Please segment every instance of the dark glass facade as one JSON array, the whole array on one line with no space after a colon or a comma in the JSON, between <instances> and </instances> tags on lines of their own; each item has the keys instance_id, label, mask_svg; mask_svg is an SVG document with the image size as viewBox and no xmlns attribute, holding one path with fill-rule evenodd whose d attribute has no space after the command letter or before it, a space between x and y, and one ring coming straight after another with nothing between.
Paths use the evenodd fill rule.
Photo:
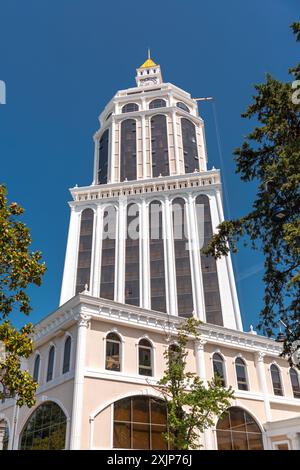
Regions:
<instances>
[{"instance_id":1,"label":"dark glass facade","mask_svg":"<svg viewBox=\"0 0 300 470\"><path fill-rule=\"evenodd\" d=\"M116 214L117 212L115 206L110 206L104 211L103 220L103 227L102 250L101 270L100 293L100 297L112 300L114 300L115 270L115 261L116 239Z\"/></svg>"},{"instance_id":2,"label":"dark glass facade","mask_svg":"<svg viewBox=\"0 0 300 470\"><path fill-rule=\"evenodd\" d=\"M20 441L20 450L60 450L65 449L66 430L67 422L66 417L61 408L55 402L46 402L38 407L32 414L26 424L21 434Z\"/></svg>"},{"instance_id":3,"label":"dark glass facade","mask_svg":"<svg viewBox=\"0 0 300 470\"><path fill-rule=\"evenodd\" d=\"M140 301L139 284L139 261L140 257L139 250L139 212L137 204L130 204L127 208L127 235L126 240L125 263L125 303L138 306Z\"/></svg>"},{"instance_id":4,"label":"dark glass facade","mask_svg":"<svg viewBox=\"0 0 300 470\"><path fill-rule=\"evenodd\" d=\"M49 351L48 360L47 375L47 379L46 377L47 382L52 380L53 378L54 365L55 349L52 345Z\"/></svg>"},{"instance_id":5,"label":"dark glass facade","mask_svg":"<svg viewBox=\"0 0 300 470\"><path fill-rule=\"evenodd\" d=\"M167 409L164 401L152 397L136 396L122 399L114 403L114 418L113 441L113 447L123 449L154 449L165 450L169 448L162 435L167 432Z\"/></svg>"},{"instance_id":6,"label":"dark glass facade","mask_svg":"<svg viewBox=\"0 0 300 470\"><path fill-rule=\"evenodd\" d=\"M102 135L100 139L99 146L99 156L98 177L98 184L105 184L107 183L108 171L108 165L109 143L109 130L107 129Z\"/></svg>"},{"instance_id":7,"label":"dark glass facade","mask_svg":"<svg viewBox=\"0 0 300 470\"><path fill-rule=\"evenodd\" d=\"M262 434L258 425L252 416L247 412L241 408L237 407L231 407L219 420L217 426L217 438L218 450L263 450Z\"/></svg>"},{"instance_id":8,"label":"dark glass facade","mask_svg":"<svg viewBox=\"0 0 300 470\"><path fill-rule=\"evenodd\" d=\"M136 132L136 121L133 119L127 119L121 123L121 141L120 174L121 181L128 180L137 180L137 165Z\"/></svg>"},{"instance_id":9,"label":"dark glass facade","mask_svg":"<svg viewBox=\"0 0 300 470\"><path fill-rule=\"evenodd\" d=\"M297 371L295 369L291 368L289 373L290 373L291 386L292 386L294 398L300 399L300 390L299 375Z\"/></svg>"},{"instance_id":10,"label":"dark glass facade","mask_svg":"<svg viewBox=\"0 0 300 470\"><path fill-rule=\"evenodd\" d=\"M175 198L172 203L174 243L177 292L178 315L184 317L191 317L193 310L193 300L190 261L190 252L188 242L187 232L186 214L185 201L181 198Z\"/></svg>"},{"instance_id":11,"label":"dark glass facade","mask_svg":"<svg viewBox=\"0 0 300 470\"><path fill-rule=\"evenodd\" d=\"M78 262L77 269L76 290L76 294L84 291L86 285L90 286L90 280L91 258L92 250L93 228L94 213L93 210L88 208L84 210L81 215L81 223L79 245Z\"/></svg>"},{"instance_id":12,"label":"dark glass facade","mask_svg":"<svg viewBox=\"0 0 300 470\"><path fill-rule=\"evenodd\" d=\"M194 123L187 119L183 118L181 120L182 139L184 159L185 173L190 173L194 172L194 170L199 168L199 159L197 146L195 126Z\"/></svg>"},{"instance_id":13,"label":"dark glass facade","mask_svg":"<svg viewBox=\"0 0 300 470\"><path fill-rule=\"evenodd\" d=\"M40 360L40 356L39 354L35 357L34 366L33 374L33 378L37 383L39 379Z\"/></svg>"},{"instance_id":14,"label":"dark glass facade","mask_svg":"<svg viewBox=\"0 0 300 470\"><path fill-rule=\"evenodd\" d=\"M221 303L218 278L216 260L211 256L204 255L201 249L201 264L204 295L206 315L206 322L223 326ZM207 245L212 235L213 235L210 209L209 202L209 198L205 195L200 195L196 197L196 210L198 217L198 227L200 240L200 247L206 248ZM197 205L204 205L204 221L199 219L199 218L203 213L199 208L198 212ZM204 237L204 241L201 235L202 233Z\"/></svg>"},{"instance_id":15,"label":"dark glass facade","mask_svg":"<svg viewBox=\"0 0 300 470\"><path fill-rule=\"evenodd\" d=\"M159 311L166 312L166 296L165 277L164 254L164 246L162 220L162 207L161 203L157 201L152 201L149 206L149 230L150 264L151 301L151 309Z\"/></svg>"},{"instance_id":16,"label":"dark glass facade","mask_svg":"<svg viewBox=\"0 0 300 470\"><path fill-rule=\"evenodd\" d=\"M152 162L152 176L157 177L160 175L165 176L169 175L169 162L168 147L167 128L166 115L156 115L151 118L151 140Z\"/></svg>"},{"instance_id":17,"label":"dark glass facade","mask_svg":"<svg viewBox=\"0 0 300 470\"><path fill-rule=\"evenodd\" d=\"M63 374L69 372L70 368L71 350L71 338L72 337L68 336L65 342L64 348L63 367Z\"/></svg>"}]
</instances>

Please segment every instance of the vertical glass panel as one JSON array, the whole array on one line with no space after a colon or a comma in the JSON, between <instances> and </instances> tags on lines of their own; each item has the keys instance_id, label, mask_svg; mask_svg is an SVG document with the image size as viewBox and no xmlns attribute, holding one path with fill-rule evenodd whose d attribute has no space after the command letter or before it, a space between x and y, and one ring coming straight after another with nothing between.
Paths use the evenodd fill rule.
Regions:
<instances>
[{"instance_id":1,"label":"vertical glass panel","mask_svg":"<svg viewBox=\"0 0 300 470\"><path fill-rule=\"evenodd\" d=\"M128 180L137 180L137 170L136 151L137 153L136 144L136 121L132 119L127 119L121 123L121 146L120 169L120 177L121 181Z\"/></svg>"},{"instance_id":2,"label":"vertical glass panel","mask_svg":"<svg viewBox=\"0 0 300 470\"><path fill-rule=\"evenodd\" d=\"M223 326L223 322L218 278L216 260L211 256L204 255L201 249L201 265L203 284L206 315L206 322ZM200 242L200 248L206 248L211 236L213 235L209 200L206 195L199 195L196 199L196 211L198 218L198 226ZM202 210L197 211L197 205L204 205L204 215ZM204 220L199 220L202 213L204 216ZM204 233L204 238L200 235ZM204 223L204 227L200 225Z\"/></svg>"},{"instance_id":3,"label":"vertical glass panel","mask_svg":"<svg viewBox=\"0 0 300 470\"><path fill-rule=\"evenodd\" d=\"M185 173L190 173L194 172L194 170L199 168L198 155L195 127L194 123L187 119L183 118L181 120L182 139L184 158L185 169Z\"/></svg>"},{"instance_id":4,"label":"vertical glass panel","mask_svg":"<svg viewBox=\"0 0 300 470\"><path fill-rule=\"evenodd\" d=\"M115 402L114 407L114 420L119 421L130 421L131 419L131 398L126 398Z\"/></svg>"},{"instance_id":5,"label":"vertical glass panel","mask_svg":"<svg viewBox=\"0 0 300 470\"><path fill-rule=\"evenodd\" d=\"M98 179L98 184L105 184L107 183L108 171L108 166L109 144L109 130L107 129L102 135L100 139L99 146L99 158Z\"/></svg>"},{"instance_id":6,"label":"vertical glass panel","mask_svg":"<svg viewBox=\"0 0 300 470\"><path fill-rule=\"evenodd\" d=\"M40 355L37 355L35 359L34 365L33 378L36 382L38 382L39 376L40 359Z\"/></svg>"},{"instance_id":7,"label":"vertical glass panel","mask_svg":"<svg viewBox=\"0 0 300 470\"><path fill-rule=\"evenodd\" d=\"M104 211L103 220L103 227L102 248L101 271L100 297L112 300L114 300L115 272L115 257L116 235L116 209L114 206L110 206Z\"/></svg>"},{"instance_id":8,"label":"vertical glass panel","mask_svg":"<svg viewBox=\"0 0 300 470\"><path fill-rule=\"evenodd\" d=\"M65 448L66 426L66 417L63 412L57 404L52 402L46 402L38 407L33 413L27 422L21 434L20 443L20 450L59 450Z\"/></svg>"},{"instance_id":9,"label":"vertical glass panel","mask_svg":"<svg viewBox=\"0 0 300 470\"><path fill-rule=\"evenodd\" d=\"M164 254L164 246L162 220L162 207L161 203L157 201L153 201L149 206L149 231L150 265L151 300L151 309L166 312L166 296L165 277Z\"/></svg>"},{"instance_id":10,"label":"vertical glass panel","mask_svg":"<svg viewBox=\"0 0 300 470\"><path fill-rule=\"evenodd\" d=\"M79 244L76 287L76 294L84 291L86 285L90 286L90 276L91 260L92 248L93 228L93 224L94 214L93 210L88 208L84 210L81 215L81 224Z\"/></svg>"},{"instance_id":11,"label":"vertical glass panel","mask_svg":"<svg viewBox=\"0 0 300 470\"><path fill-rule=\"evenodd\" d=\"M233 450L248 450L248 446L247 435L246 433L234 432L232 434L233 446Z\"/></svg>"},{"instance_id":12,"label":"vertical glass panel","mask_svg":"<svg viewBox=\"0 0 300 470\"><path fill-rule=\"evenodd\" d=\"M167 130L166 115L156 115L151 118L151 140L152 162L152 176L157 177L161 175L164 176L169 175L169 164L168 145Z\"/></svg>"},{"instance_id":13,"label":"vertical glass panel","mask_svg":"<svg viewBox=\"0 0 300 470\"><path fill-rule=\"evenodd\" d=\"M151 428L151 440L152 444L151 449L162 450L167 450L168 448L167 443L163 437L163 433L167 433L167 428L166 426L152 425Z\"/></svg>"},{"instance_id":14,"label":"vertical glass panel","mask_svg":"<svg viewBox=\"0 0 300 470\"><path fill-rule=\"evenodd\" d=\"M151 417L152 423L163 425L165 425L167 420L167 414L166 403L163 401L158 399L152 398L151 399Z\"/></svg>"},{"instance_id":15,"label":"vertical glass panel","mask_svg":"<svg viewBox=\"0 0 300 470\"><path fill-rule=\"evenodd\" d=\"M293 391L294 398L300 398L300 391L299 376L295 369L290 368L290 378Z\"/></svg>"},{"instance_id":16,"label":"vertical glass panel","mask_svg":"<svg viewBox=\"0 0 300 470\"><path fill-rule=\"evenodd\" d=\"M69 372L70 368L70 363L71 345L71 338L72 337L68 336L65 342L64 349L63 369L63 374Z\"/></svg>"},{"instance_id":17,"label":"vertical glass panel","mask_svg":"<svg viewBox=\"0 0 300 470\"><path fill-rule=\"evenodd\" d=\"M231 432L229 431L225 431L217 430L217 436L218 450L233 450L231 436Z\"/></svg>"},{"instance_id":18,"label":"vertical glass panel","mask_svg":"<svg viewBox=\"0 0 300 470\"><path fill-rule=\"evenodd\" d=\"M284 396L283 395L281 380L280 373L278 367L274 364L272 364L270 369L271 371L271 375L274 393L274 395L280 396Z\"/></svg>"},{"instance_id":19,"label":"vertical glass panel","mask_svg":"<svg viewBox=\"0 0 300 470\"><path fill-rule=\"evenodd\" d=\"M120 353L121 347L121 341L117 334L111 333L107 335L106 340L106 369L109 370L116 371L120 371L121 369Z\"/></svg>"},{"instance_id":20,"label":"vertical glass panel","mask_svg":"<svg viewBox=\"0 0 300 470\"><path fill-rule=\"evenodd\" d=\"M225 388L225 380L224 367L224 363L223 359L221 355L217 353L216 352L213 356L213 365L214 375L219 377L221 380L223 388L224 386Z\"/></svg>"},{"instance_id":21,"label":"vertical glass panel","mask_svg":"<svg viewBox=\"0 0 300 470\"><path fill-rule=\"evenodd\" d=\"M5 427L3 439L2 446L2 450L6 450L8 449L9 439L9 429L7 425Z\"/></svg>"},{"instance_id":22,"label":"vertical glass panel","mask_svg":"<svg viewBox=\"0 0 300 470\"><path fill-rule=\"evenodd\" d=\"M245 364L243 360L239 358L237 358L235 362L236 373L237 379L238 389L241 390L248 390L248 387L246 373L246 368Z\"/></svg>"},{"instance_id":23,"label":"vertical glass panel","mask_svg":"<svg viewBox=\"0 0 300 470\"><path fill-rule=\"evenodd\" d=\"M190 261L190 254L188 242L187 231L185 200L177 198L172 201L173 221L174 244L177 291L178 315L184 317L191 317L193 310L193 300L191 276Z\"/></svg>"},{"instance_id":24,"label":"vertical glass panel","mask_svg":"<svg viewBox=\"0 0 300 470\"><path fill-rule=\"evenodd\" d=\"M130 426L130 424L128 423L115 422L114 425L114 430L113 447L115 448L119 448L130 449L131 447Z\"/></svg>"},{"instance_id":25,"label":"vertical glass panel","mask_svg":"<svg viewBox=\"0 0 300 470\"><path fill-rule=\"evenodd\" d=\"M133 397L132 399L133 419L134 422L144 423L148 423L150 422L149 409L149 400L145 400L145 398L143 397Z\"/></svg>"},{"instance_id":26,"label":"vertical glass panel","mask_svg":"<svg viewBox=\"0 0 300 470\"><path fill-rule=\"evenodd\" d=\"M150 449L150 425L148 424L143 424L133 423L133 448L136 449Z\"/></svg>"},{"instance_id":27,"label":"vertical glass panel","mask_svg":"<svg viewBox=\"0 0 300 470\"><path fill-rule=\"evenodd\" d=\"M49 351L48 361L47 376L47 382L52 380L53 376L54 360L55 350L54 346L52 346Z\"/></svg>"},{"instance_id":28,"label":"vertical glass panel","mask_svg":"<svg viewBox=\"0 0 300 470\"><path fill-rule=\"evenodd\" d=\"M125 265L125 303L138 306L140 301L139 286L139 230L139 212L137 204L130 204L127 208L127 236L126 240Z\"/></svg>"}]
</instances>

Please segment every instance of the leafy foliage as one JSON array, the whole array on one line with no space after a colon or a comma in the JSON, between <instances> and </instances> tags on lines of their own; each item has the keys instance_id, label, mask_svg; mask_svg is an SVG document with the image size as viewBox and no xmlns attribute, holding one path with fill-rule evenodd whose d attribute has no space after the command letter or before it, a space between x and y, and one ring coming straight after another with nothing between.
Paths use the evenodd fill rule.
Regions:
<instances>
[{"instance_id":1,"label":"leafy foliage","mask_svg":"<svg viewBox=\"0 0 300 470\"><path fill-rule=\"evenodd\" d=\"M256 85L256 94L253 98L253 102L241 117L248 118L256 118L258 124L246 138L241 147L235 150L236 171L246 183L255 180L258 184L256 198L253 203L253 210L248 214L238 219L225 221L219 225L217 234L213 236L205 251L217 258L228 254L230 249L236 253L238 241L243 238L246 244L250 243L252 248L262 250L264 257L264 306L260 314L259 328L269 336L273 335L280 319L285 323L287 336L284 346L284 355L290 355L293 341L300 338L300 222L299 218L300 200L299 188L300 176L300 105L293 102L292 97L294 90L291 83L285 83L277 80L268 74L265 83ZM295 80L300 78L300 63L289 71ZM300 42L300 23L294 23L291 28ZM275 220L278 210L286 215L280 220Z\"/></svg>"},{"instance_id":2,"label":"leafy foliage","mask_svg":"<svg viewBox=\"0 0 300 470\"><path fill-rule=\"evenodd\" d=\"M168 416L167 420L168 424L168 432L164 436L171 449L176 450L193 449L199 447L199 435L207 428L214 426L215 420L225 412L230 405L230 401L233 397L233 390L222 387L220 379L217 376L213 381L208 381L207 386L202 382L197 374L186 371L188 348L188 342L199 341L199 328L200 322L191 317L179 325L175 343L171 344L169 348L165 351L166 367L163 378L159 382L159 390L166 401Z\"/></svg>"},{"instance_id":3,"label":"leafy foliage","mask_svg":"<svg viewBox=\"0 0 300 470\"><path fill-rule=\"evenodd\" d=\"M0 185L0 322L0 338L6 349L6 356L4 360L0 358L0 382L2 386L0 390L0 399L8 395L17 395L17 402L19 406L25 405L32 406L35 401L34 397L37 386L28 372L21 369L21 358L26 358L32 353L32 341L30 337L33 331L31 324L26 325L19 331L14 328L8 319L9 315L16 310L28 315L31 310L29 297L25 290L29 284L39 285L46 268L44 263L40 263L41 257L40 252L29 252L31 241L30 233L26 225L17 219L25 211L16 202L8 204L5 186Z\"/></svg>"}]
</instances>

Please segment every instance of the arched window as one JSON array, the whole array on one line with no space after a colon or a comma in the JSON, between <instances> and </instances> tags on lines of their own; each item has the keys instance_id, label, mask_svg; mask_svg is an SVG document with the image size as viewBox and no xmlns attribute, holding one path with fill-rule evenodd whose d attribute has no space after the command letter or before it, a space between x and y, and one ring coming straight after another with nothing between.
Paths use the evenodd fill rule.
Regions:
<instances>
[{"instance_id":1,"label":"arched window","mask_svg":"<svg viewBox=\"0 0 300 470\"><path fill-rule=\"evenodd\" d=\"M108 370L116 371L120 371L121 369L121 340L118 334L114 333L109 333L106 338L106 363L105 368Z\"/></svg>"},{"instance_id":2,"label":"arched window","mask_svg":"<svg viewBox=\"0 0 300 470\"><path fill-rule=\"evenodd\" d=\"M79 245L78 261L77 270L76 290L76 294L85 291L85 285L90 286L90 278L91 258L92 250L93 228L94 213L92 209L88 208L82 211L81 218L81 223Z\"/></svg>"},{"instance_id":3,"label":"arched window","mask_svg":"<svg viewBox=\"0 0 300 470\"><path fill-rule=\"evenodd\" d=\"M156 99L152 101L151 101L149 105L149 109L152 109L166 107L166 101L162 99Z\"/></svg>"},{"instance_id":4,"label":"arched window","mask_svg":"<svg viewBox=\"0 0 300 470\"><path fill-rule=\"evenodd\" d=\"M107 183L108 171L108 166L109 144L109 129L107 129L102 135L100 139L99 146L99 154L98 175L98 184L105 184Z\"/></svg>"},{"instance_id":5,"label":"arched window","mask_svg":"<svg viewBox=\"0 0 300 470\"><path fill-rule=\"evenodd\" d=\"M112 300L114 300L115 272L115 260L116 238L116 209L114 206L110 206L104 211L103 218L103 226L102 247L101 270L100 293L100 297Z\"/></svg>"},{"instance_id":6,"label":"arched window","mask_svg":"<svg viewBox=\"0 0 300 470\"><path fill-rule=\"evenodd\" d=\"M66 431L67 420L65 415L61 408L54 402L46 402L39 406L32 414L28 420L20 436L20 450L61 450L65 449Z\"/></svg>"},{"instance_id":7,"label":"arched window","mask_svg":"<svg viewBox=\"0 0 300 470\"><path fill-rule=\"evenodd\" d=\"M291 383L293 391L294 398L300 398L300 390L299 375L295 369L291 368L289 372L290 376Z\"/></svg>"},{"instance_id":8,"label":"arched window","mask_svg":"<svg viewBox=\"0 0 300 470\"><path fill-rule=\"evenodd\" d=\"M274 395L281 396L283 396L283 393L281 379L279 368L274 364L272 364L270 368L271 373L271 377L273 386Z\"/></svg>"},{"instance_id":9,"label":"arched window","mask_svg":"<svg viewBox=\"0 0 300 470\"><path fill-rule=\"evenodd\" d=\"M68 372L69 372L70 368L71 350L71 341L72 341L70 336L68 336L65 341L64 348L63 364L63 368L62 373L64 374Z\"/></svg>"},{"instance_id":10,"label":"arched window","mask_svg":"<svg viewBox=\"0 0 300 470\"><path fill-rule=\"evenodd\" d=\"M139 252L139 209L137 204L129 204L127 207L127 235L126 242L125 265L125 303L138 306L140 301L140 295L139 290L140 286L139 277L139 261L140 257Z\"/></svg>"},{"instance_id":11,"label":"arched window","mask_svg":"<svg viewBox=\"0 0 300 470\"><path fill-rule=\"evenodd\" d=\"M0 451L3 450L8 450L9 438L9 429L7 424L6 421L0 421ZM4 429L4 433L2 436L3 428ZM1 443L1 439L2 437L2 441Z\"/></svg>"},{"instance_id":12,"label":"arched window","mask_svg":"<svg viewBox=\"0 0 300 470\"><path fill-rule=\"evenodd\" d=\"M137 111L139 110L139 106L135 103L127 103L129 104L125 104L122 108L122 113L125 113Z\"/></svg>"},{"instance_id":13,"label":"arched window","mask_svg":"<svg viewBox=\"0 0 300 470\"><path fill-rule=\"evenodd\" d=\"M55 353L55 347L53 346L52 345L49 351L48 358L47 377L46 382L51 381L53 378L54 363Z\"/></svg>"},{"instance_id":14,"label":"arched window","mask_svg":"<svg viewBox=\"0 0 300 470\"><path fill-rule=\"evenodd\" d=\"M121 146L120 169L120 175L121 181L128 180L137 180L137 158L136 151L137 153L136 144L136 121L133 119L127 119L121 123Z\"/></svg>"},{"instance_id":15,"label":"arched window","mask_svg":"<svg viewBox=\"0 0 300 470\"><path fill-rule=\"evenodd\" d=\"M251 415L240 407L230 407L228 411L222 415L218 422L216 430L217 430L217 438L218 450L263 450L262 433L257 423Z\"/></svg>"},{"instance_id":16,"label":"arched window","mask_svg":"<svg viewBox=\"0 0 300 470\"><path fill-rule=\"evenodd\" d=\"M198 152L195 127L194 123L187 119L183 118L181 120L182 139L185 169L185 173L190 173L194 172L194 170L199 168L199 161Z\"/></svg>"},{"instance_id":17,"label":"arched window","mask_svg":"<svg viewBox=\"0 0 300 470\"><path fill-rule=\"evenodd\" d=\"M237 381L238 389L241 390L248 390L247 377L246 371L246 367L245 363L242 358L237 358L235 361L235 365Z\"/></svg>"},{"instance_id":18,"label":"arched window","mask_svg":"<svg viewBox=\"0 0 300 470\"><path fill-rule=\"evenodd\" d=\"M147 340L145 339L141 339L139 343L139 374L142 375L151 376L153 375L152 366L152 347L151 343Z\"/></svg>"},{"instance_id":19,"label":"arched window","mask_svg":"<svg viewBox=\"0 0 300 470\"><path fill-rule=\"evenodd\" d=\"M181 198L177 198L172 201L173 223L174 244L176 275L177 295L178 315L184 317L191 317L193 310L193 300L190 263L190 254L187 234L186 211L186 206L185 201Z\"/></svg>"},{"instance_id":20,"label":"arched window","mask_svg":"<svg viewBox=\"0 0 300 470\"><path fill-rule=\"evenodd\" d=\"M38 353L35 358L34 365L33 374L33 378L37 383L39 379L40 360L40 356Z\"/></svg>"},{"instance_id":21,"label":"arched window","mask_svg":"<svg viewBox=\"0 0 300 470\"><path fill-rule=\"evenodd\" d=\"M211 211L210 210L209 198L205 195L199 195L196 199L196 208L198 229L201 261L201 265L203 284L206 318L206 322L209 323L223 326L223 320L222 315L220 294L216 260L212 256L203 254L202 249L206 248L209 241L213 234L212 229Z\"/></svg>"},{"instance_id":22,"label":"arched window","mask_svg":"<svg viewBox=\"0 0 300 470\"><path fill-rule=\"evenodd\" d=\"M225 379L224 366L224 362L223 358L220 354L216 353L214 353L213 356L213 366L214 376L218 376L220 379L223 387L225 387L226 384Z\"/></svg>"},{"instance_id":23,"label":"arched window","mask_svg":"<svg viewBox=\"0 0 300 470\"><path fill-rule=\"evenodd\" d=\"M128 449L158 449L163 450L168 448L162 434L167 432L167 408L164 401L156 398L141 396L135 396L122 399L114 403L114 418L113 441L113 448Z\"/></svg>"},{"instance_id":24,"label":"arched window","mask_svg":"<svg viewBox=\"0 0 300 470\"><path fill-rule=\"evenodd\" d=\"M179 108L189 113L190 111L188 107L182 102L178 102L177 101L176 106Z\"/></svg>"},{"instance_id":25,"label":"arched window","mask_svg":"<svg viewBox=\"0 0 300 470\"><path fill-rule=\"evenodd\" d=\"M164 242L162 220L162 204L158 201L152 201L149 206L149 235L150 273L151 295L151 309L157 311L166 312L166 296L164 256Z\"/></svg>"},{"instance_id":26,"label":"arched window","mask_svg":"<svg viewBox=\"0 0 300 470\"><path fill-rule=\"evenodd\" d=\"M151 118L151 144L152 166L152 176L157 177L160 175L165 176L169 175L169 161L168 146L167 129L167 125L166 116L158 114Z\"/></svg>"}]
</instances>

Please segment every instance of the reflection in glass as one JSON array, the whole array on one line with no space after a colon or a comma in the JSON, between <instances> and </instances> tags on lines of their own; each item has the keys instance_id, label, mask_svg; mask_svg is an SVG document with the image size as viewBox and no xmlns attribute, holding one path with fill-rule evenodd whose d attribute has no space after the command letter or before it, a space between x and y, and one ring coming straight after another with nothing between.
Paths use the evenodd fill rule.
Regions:
<instances>
[{"instance_id":1,"label":"reflection in glass","mask_svg":"<svg viewBox=\"0 0 300 470\"><path fill-rule=\"evenodd\" d=\"M274 364L272 364L270 368L272 381L274 393L274 395L281 396L283 396L283 392L282 387L280 373L279 368Z\"/></svg>"},{"instance_id":2,"label":"reflection in glass","mask_svg":"<svg viewBox=\"0 0 300 470\"><path fill-rule=\"evenodd\" d=\"M244 410L238 407L231 407L218 421L216 432L217 436L218 450L263 450L262 434L258 425L252 416Z\"/></svg>"},{"instance_id":3,"label":"reflection in glass","mask_svg":"<svg viewBox=\"0 0 300 470\"><path fill-rule=\"evenodd\" d=\"M108 370L116 371L120 371L121 369L120 353L121 349L121 342L120 338L117 334L113 333L109 333L106 338L106 364L105 368Z\"/></svg>"},{"instance_id":4,"label":"reflection in glass","mask_svg":"<svg viewBox=\"0 0 300 470\"><path fill-rule=\"evenodd\" d=\"M94 213L92 209L88 208L83 210L81 216L81 223L79 245L78 261L77 270L76 290L76 294L85 291L85 285L90 286L90 275L91 259L92 247L93 227L93 223Z\"/></svg>"}]
</instances>

